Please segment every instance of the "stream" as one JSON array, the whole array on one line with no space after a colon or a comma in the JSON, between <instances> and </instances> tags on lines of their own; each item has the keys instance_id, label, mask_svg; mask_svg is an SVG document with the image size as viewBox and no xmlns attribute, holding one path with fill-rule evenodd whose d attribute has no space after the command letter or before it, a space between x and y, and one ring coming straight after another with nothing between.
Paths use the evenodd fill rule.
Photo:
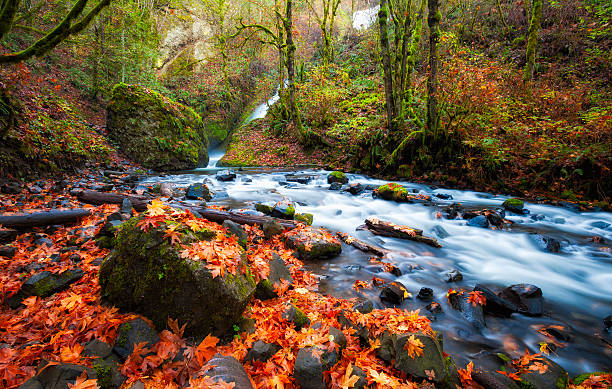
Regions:
<instances>
[{"instance_id":1,"label":"stream","mask_svg":"<svg viewBox=\"0 0 612 389\"><path fill-rule=\"evenodd\" d=\"M237 178L232 182L219 182L214 175L219 169L212 167L180 174L148 178L145 184L168 182L179 188L204 181L215 195L211 203L235 209L253 209L256 202L273 202L286 198L294 202L298 213L308 212L314 215L313 225L348 233L362 240L391 251L386 260L396 265L403 274L397 278L369 262L369 255L344 244L341 256L328 260L306 263L306 267L320 278L320 292L338 297L369 297L378 307L383 308L376 287L356 292L352 287L356 280L370 281L373 276L392 281L401 281L415 297L421 287L433 288L435 301L441 303L444 313L434 315L423 309L427 303L414 297L405 301L400 308L411 310L419 309L433 320L432 327L444 333L444 349L465 367L471 355L481 350L502 351L514 357L519 356L527 348L531 353L539 352L539 342L556 343L537 331L546 326L560 326L565 341L555 341L560 346L549 356L572 374L612 370L612 336L604 329L603 319L612 313L612 253L607 245L591 241L593 236L600 236L606 243L612 240L612 214L604 212L581 213L568 208L530 203L524 205L531 213L524 215L507 214L506 218L515 224L501 231L467 225L467 220L436 218L436 212L455 202L459 202L467 209L498 209L507 197L485 193L437 188L408 182L399 182L411 191L433 197L433 204L399 203L373 198L371 189L355 196L343 191L331 191L326 181L327 172L311 170L295 172L291 171L252 169L237 172ZM532 317L514 314L509 319L486 315L486 328L478 330L449 305L446 295L449 288L471 290L477 282L497 291L512 284L527 283L541 287L544 298L544 316ZM421 243L377 236L357 229L370 216L424 230L424 235L438 237L443 248L435 249ZM560 251L554 254L538 246L535 233L560 241ZM348 174L350 181L372 186L382 185L386 181ZM463 275L463 281L451 283L445 282L444 273L457 268ZM287 182L288 173L312 178L307 183ZM451 195L452 199L441 200L438 196Z\"/></svg>"}]
</instances>

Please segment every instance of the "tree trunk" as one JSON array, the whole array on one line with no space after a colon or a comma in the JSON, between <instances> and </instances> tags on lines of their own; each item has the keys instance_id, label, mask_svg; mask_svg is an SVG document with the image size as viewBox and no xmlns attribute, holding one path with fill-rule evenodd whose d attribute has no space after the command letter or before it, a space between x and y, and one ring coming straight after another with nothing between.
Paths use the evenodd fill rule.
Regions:
<instances>
[{"instance_id":1,"label":"tree trunk","mask_svg":"<svg viewBox=\"0 0 612 389\"><path fill-rule=\"evenodd\" d=\"M129 199L135 210L140 211L146 210L149 199L143 197L126 195L125 194L105 192L101 192L90 190L83 190L77 194L77 198L82 202L95 205L110 204L121 204L125 198Z\"/></svg>"},{"instance_id":2,"label":"tree trunk","mask_svg":"<svg viewBox=\"0 0 612 389\"><path fill-rule=\"evenodd\" d=\"M389 129L394 129L395 115L394 109L395 105L394 101L392 68L391 63L390 44L388 34L388 7L387 0L380 0L380 9L378 14L379 24L379 30L381 49L381 53L383 69L383 73L385 92L385 98L387 118L387 125Z\"/></svg>"},{"instance_id":3,"label":"tree trunk","mask_svg":"<svg viewBox=\"0 0 612 389\"><path fill-rule=\"evenodd\" d=\"M529 81L533 79L535 68L535 60L536 56L538 35L541 24L542 0L532 0L532 15L530 25L528 31L528 36L526 52L526 59L527 61L523 76L524 81Z\"/></svg>"},{"instance_id":4,"label":"tree trunk","mask_svg":"<svg viewBox=\"0 0 612 389\"><path fill-rule=\"evenodd\" d=\"M438 82L437 78L438 68L438 45L440 33L439 29L439 25L441 17L440 13L438 0L428 0L428 7L429 11L428 20L428 24L430 32L430 42L429 65L430 71L427 83L428 94L427 103L427 127L430 132L434 133L437 131L438 121L437 95L438 91Z\"/></svg>"},{"instance_id":5,"label":"tree trunk","mask_svg":"<svg viewBox=\"0 0 612 389\"><path fill-rule=\"evenodd\" d=\"M287 0L285 17L283 22L286 36L287 57L286 62L288 83L289 95L289 109L298 137L302 143L307 140L303 131L299 110L297 106L296 99L295 72L295 56L296 46L293 40L292 21L292 0Z\"/></svg>"},{"instance_id":6,"label":"tree trunk","mask_svg":"<svg viewBox=\"0 0 612 389\"><path fill-rule=\"evenodd\" d=\"M203 217L211 221L218 223L222 223L226 220L230 220L236 223L241 224L256 225L261 226L265 223L276 221L285 228L293 229L293 228L297 227L297 223L293 221L273 218L268 216L258 216L218 210L208 208L192 207L186 207L184 208L196 212Z\"/></svg>"},{"instance_id":7,"label":"tree trunk","mask_svg":"<svg viewBox=\"0 0 612 389\"><path fill-rule=\"evenodd\" d=\"M43 226L70 223L76 222L79 219L90 215L92 211L85 209L72 209L68 210L55 210L39 212L28 214L0 215L0 226L19 229L25 229Z\"/></svg>"}]
</instances>

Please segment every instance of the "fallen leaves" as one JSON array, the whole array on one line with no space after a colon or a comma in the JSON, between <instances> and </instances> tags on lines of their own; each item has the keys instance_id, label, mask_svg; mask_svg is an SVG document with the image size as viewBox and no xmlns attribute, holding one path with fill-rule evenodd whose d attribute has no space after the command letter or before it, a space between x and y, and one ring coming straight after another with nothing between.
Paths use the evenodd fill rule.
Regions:
<instances>
[{"instance_id":1,"label":"fallen leaves","mask_svg":"<svg viewBox=\"0 0 612 389\"><path fill-rule=\"evenodd\" d=\"M403 349L407 351L408 356L412 358L419 357L423 355L423 351L424 345L419 339L416 339L414 335L410 335L407 339L404 345Z\"/></svg>"}]
</instances>

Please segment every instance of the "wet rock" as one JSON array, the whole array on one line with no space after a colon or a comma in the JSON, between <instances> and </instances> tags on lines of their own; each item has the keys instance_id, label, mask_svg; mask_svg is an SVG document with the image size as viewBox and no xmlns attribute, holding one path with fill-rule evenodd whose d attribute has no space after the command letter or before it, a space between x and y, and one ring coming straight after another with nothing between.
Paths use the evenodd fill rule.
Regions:
<instances>
[{"instance_id":1,"label":"wet rock","mask_svg":"<svg viewBox=\"0 0 612 389\"><path fill-rule=\"evenodd\" d=\"M521 379L531 385L536 389L563 388L567 386L569 378L568 377L568 373L559 365L553 361L542 355L540 358L544 361L542 362L547 368L545 372L541 373L537 371L533 372L529 372L521 375ZM529 370L529 365L525 367Z\"/></svg>"},{"instance_id":2,"label":"wet rock","mask_svg":"<svg viewBox=\"0 0 612 389\"><path fill-rule=\"evenodd\" d=\"M52 295L67 288L73 283L77 281L84 276L84 272L79 268L73 268L60 273L53 273L46 271L33 275L24 282L19 292L7 301L12 308L17 308L20 304L22 300L30 296L47 297Z\"/></svg>"},{"instance_id":3,"label":"wet rock","mask_svg":"<svg viewBox=\"0 0 612 389\"><path fill-rule=\"evenodd\" d=\"M376 355L385 361L393 365L393 367L401 371L418 379L429 379L426 370L433 370L435 377L433 380L437 383L443 382L447 377L447 372L442 351L442 347L436 338L420 333L412 334L391 334L386 331L377 339L380 341L380 346L376 351ZM423 353L421 356L408 354L408 350L404 348L412 335L415 340L420 341L423 345L422 349Z\"/></svg>"},{"instance_id":4,"label":"wet rock","mask_svg":"<svg viewBox=\"0 0 612 389\"><path fill-rule=\"evenodd\" d=\"M294 220L301 222L307 225L312 225L313 219L313 215L309 213L296 213L294 216Z\"/></svg>"},{"instance_id":5,"label":"wet rock","mask_svg":"<svg viewBox=\"0 0 612 389\"><path fill-rule=\"evenodd\" d=\"M409 293L404 285L399 282L392 282L384 286L380 294L380 299L395 305L399 305L406 299L410 297L410 293Z\"/></svg>"},{"instance_id":6,"label":"wet rock","mask_svg":"<svg viewBox=\"0 0 612 389\"><path fill-rule=\"evenodd\" d=\"M436 225L432 230L435 234L437 236L441 239L444 239L450 236L450 235L442 226Z\"/></svg>"},{"instance_id":7,"label":"wet rock","mask_svg":"<svg viewBox=\"0 0 612 389\"><path fill-rule=\"evenodd\" d=\"M282 313L282 318L294 324L296 329L298 331L302 328L310 325L310 319L299 308L292 304Z\"/></svg>"},{"instance_id":8,"label":"wet rock","mask_svg":"<svg viewBox=\"0 0 612 389\"><path fill-rule=\"evenodd\" d=\"M45 389L42 384L36 377L32 377L16 388L21 389Z\"/></svg>"},{"instance_id":9,"label":"wet rock","mask_svg":"<svg viewBox=\"0 0 612 389\"><path fill-rule=\"evenodd\" d=\"M590 224L593 227L598 228L603 230L607 230L611 225L612 224L602 221L597 221Z\"/></svg>"},{"instance_id":10,"label":"wet rock","mask_svg":"<svg viewBox=\"0 0 612 389\"><path fill-rule=\"evenodd\" d=\"M480 292L485 296L486 302L484 308L484 313L507 317L515 312L515 306L509 302L503 299L496 294L491 290L483 285L477 283L473 290Z\"/></svg>"},{"instance_id":11,"label":"wet rock","mask_svg":"<svg viewBox=\"0 0 612 389\"><path fill-rule=\"evenodd\" d=\"M442 313L443 311L442 307L441 306L438 302L433 301L424 308L430 312L436 314Z\"/></svg>"},{"instance_id":12,"label":"wet rock","mask_svg":"<svg viewBox=\"0 0 612 389\"><path fill-rule=\"evenodd\" d=\"M264 222L262 228L266 239L270 239L275 236L278 235L282 234L284 232L284 228L279 222L275 221L271 221L267 222Z\"/></svg>"},{"instance_id":13,"label":"wet rock","mask_svg":"<svg viewBox=\"0 0 612 389\"><path fill-rule=\"evenodd\" d=\"M92 366L96 373L98 382L97 382L100 389L118 389L126 381L127 377L123 376L120 371L120 366L122 362L119 357L114 354L112 354L104 358L97 358L92 361Z\"/></svg>"},{"instance_id":14,"label":"wet rock","mask_svg":"<svg viewBox=\"0 0 612 389\"><path fill-rule=\"evenodd\" d=\"M346 177L345 173L338 171L334 171L327 176L327 180L328 184L338 183L343 184L345 184L349 182L348 177Z\"/></svg>"},{"instance_id":15,"label":"wet rock","mask_svg":"<svg viewBox=\"0 0 612 389\"><path fill-rule=\"evenodd\" d=\"M34 242L36 246L41 246L52 247L54 243L52 240L46 237L42 237L35 240L37 241Z\"/></svg>"},{"instance_id":16,"label":"wet rock","mask_svg":"<svg viewBox=\"0 0 612 389\"><path fill-rule=\"evenodd\" d=\"M387 200L391 200L399 202L403 202L407 201L408 197L408 193L406 189L402 186L396 183L390 183L381 186L377 188L375 192L377 196L383 199Z\"/></svg>"},{"instance_id":17,"label":"wet rock","mask_svg":"<svg viewBox=\"0 0 612 389\"><path fill-rule=\"evenodd\" d=\"M455 219L464 212L464 210L463 206L459 203L453 203L452 205L447 208L444 212L446 218L449 219Z\"/></svg>"},{"instance_id":18,"label":"wet rock","mask_svg":"<svg viewBox=\"0 0 612 389\"><path fill-rule=\"evenodd\" d=\"M20 233L18 230L6 228L0 228L0 243L5 243L14 241Z\"/></svg>"},{"instance_id":19,"label":"wet rock","mask_svg":"<svg viewBox=\"0 0 612 389\"><path fill-rule=\"evenodd\" d=\"M337 319L342 329L347 328L354 331L354 336L358 337L362 345L368 345L370 340L370 334L368 328L360 324L352 322L344 313L344 310L338 314Z\"/></svg>"},{"instance_id":20,"label":"wet rock","mask_svg":"<svg viewBox=\"0 0 612 389\"><path fill-rule=\"evenodd\" d=\"M344 349L347 345L347 341L346 337L343 332L339 329L335 327L331 327L330 326L329 331L330 340L335 343L341 348L339 349Z\"/></svg>"},{"instance_id":21,"label":"wet rock","mask_svg":"<svg viewBox=\"0 0 612 389\"><path fill-rule=\"evenodd\" d=\"M112 354L113 348L108 344L97 339L93 339L86 344L83 351L83 356L90 356L102 358L108 357Z\"/></svg>"},{"instance_id":22,"label":"wet rock","mask_svg":"<svg viewBox=\"0 0 612 389\"><path fill-rule=\"evenodd\" d=\"M360 377L359 378L355 383L353 386L353 389L363 389L367 387L367 375L361 368L357 366L353 366L352 369L352 376Z\"/></svg>"},{"instance_id":23,"label":"wet rock","mask_svg":"<svg viewBox=\"0 0 612 389\"><path fill-rule=\"evenodd\" d=\"M365 189L362 184L358 183L352 183L348 186L347 190L350 194L355 195L357 195L363 192Z\"/></svg>"},{"instance_id":24,"label":"wet rock","mask_svg":"<svg viewBox=\"0 0 612 389\"><path fill-rule=\"evenodd\" d=\"M286 181L291 182L296 182L302 184L307 184L311 181L317 177L312 175L298 174L286 174L285 177Z\"/></svg>"},{"instance_id":25,"label":"wet rock","mask_svg":"<svg viewBox=\"0 0 612 389\"><path fill-rule=\"evenodd\" d=\"M185 195L185 198L189 200L201 200L210 201L212 197L209 189L206 184L202 183L198 183L196 184L192 184L189 186Z\"/></svg>"},{"instance_id":26,"label":"wet rock","mask_svg":"<svg viewBox=\"0 0 612 389\"><path fill-rule=\"evenodd\" d=\"M301 389L325 389L326 385L324 379L323 372L329 369L333 364L330 365L324 361L324 356L325 352L319 356L320 353L313 347L307 347L299 350L295 361L295 365L293 375Z\"/></svg>"},{"instance_id":27,"label":"wet rock","mask_svg":"<svg viewBox=\"0 0 612 389\"><path fill-rule=\"evenodd\" d=\"M329 190L331 190L338 191L342 189L342 183L338 182L332 182L330 185Z\"/></svg>"},{"instance_id":28,"label":"wet rock","mask_svg":"<svg viewBox=\"0 0 612 389\"><path fill-rule=\"evenodd\" d=\"M251 349L247 353L245 357L245 362L257 360L265 363L277 352L282 349L279 345L272 343L266 343L260 340L256 340L253 344Z\"/></svg>"},{"instance_id":29,"label":"wet rock","mask_svg":"<svg viewBox=\"0 0 612 389\"><path fill-rule=\"evenodd\" d=\"M446 282L458 282L464 279L462 275L458 270L454 269L449 271L444 274L444 278Z\"/></svg>"},{"instance_id":30,"label":"wet rock","mask_svg":"<svg viewBox=\"0 0 612 389\"><path fill-rule=\"evenodd\" d=\"M115 212L107 216L106 220L107 222L112 221L123 221L123 218L121 213L119 212Z\"/></svg>"},{"instance_id":31,"label":"wet rock","mask_svg":"<svg viewBox=\"0 0 612 389\"><path fill-rule=\"evenodd\" d=\"M483 311L482 305L473 303L469 301L469 295L466 293L453 293L448 296L450 304L455 310L459 311L466 320L478 329L482 329L486 326Z\"/></svg>"},{"instance_id":32,"label":"wet rock","mask_svg":"<svg viewBox=\"0 0 612 389\"><path fill-rule=\"evenodd\" d=\"M255 293L255 298L262 300L270 299L278 297L278 296L274 289L283 281L287 281L291 284L293 281L290 271L285 262L278 254L274 253L272 255L273 259L269 262L270 272L267 279L260 281L257 285Z\"/></svg>"},{"instance_id":33,"label":"wet rock","mask_svg":"<svg viewBox=\"0 0 612 389\"><path fill-rule=\"evenodd\" d=\"M271 216L284 219L288 219L292 220L295 213L295 206L291 201L287 200L283 200L278 202L272 207L271 212Z\"/></svg>"},{"instance_id":34,"label":"wet rock","mask_svg":"<svg viewBox=\"0 0 612 389\"><path fill-rule=\"evenodd\" d=\"M374 308L373 302L370 300L363 300L358 302L353 305L353 309L363 314L366 314L372 312Z\"/></svg>"},{"instance_id":35,"label":"wet rock","mask_svg":"<svg viewBox=\"0 0 612 389\"><path fill-rule=\"evenodd\" d=\"M612 315L608 315L607 317L603 319L604 326L608 332L609 331L612 329Z\"/></svg>"},{"instance_id":36,"label":"wet rock","mask_svg":"<svg viewBox=\"0 0 612 389\"><path fill-rule=\"evenodd\" d=\"M85 371L87 379L96 379L97 377L96 372L92 369L88 368L84 366L65 363L60 363L58 364L49 364L42 367L34 378L46 389L63 389L68 388L68 384L74 384L77 378Z\"/></svg>"},{"instance_id":37,"label":"wet rock","mask_svg":"<svg viewBox=\"0 0 612 389\"><path fill-rule=\"evenodd\" d=\"M206 375L212 378L217 383L223 382L231 384L234 383L234 388L239 389L253 389L250 379L240 362L233 357L229 356L224 356L220 354L217 354L212 357L204 367L203 370L206 371Z\"/></svg>"},{"instance_id":38,"label":"wet rock","mask_svg":"<svg viewBox=\"0 0 612 389\"><path fill-rule=\"evenodd\" d=\"M519 214L523 214L524 212L524 203L522 200L515 198L510 198L505 200L502 204L503 208L507 210L508 211Z\"/></svg>"},{"instance_id":39,"label":"wet rock","mask_svg":"<svg viewBox=\"0 0 612 389\"><path fill-rule=\"evenodd\" d=\"M120 209L120 212L124 214L129 214L130 216L133 212L133 205L131 201L127 198L125 198L122 202Z\"/></svg>"},{"instance_id":40,"label":"wet rock","mask_svg":"<svg viewBox=\"0 0 612 389\"><path fill-rule=\"evenodd\" d=\"M478 215L468 220L468 226L478 227L483 228L488 228L489 226L489 221L487 217L483 215Z\"/></svg>"},{"instance_id":41,"label":"wet rock","mask_svg":"<svg viewBox=\"0 0 612 389\"><path fill-rule=\"evenodd\" d=\"M487 210L486 215L488 222L492 225L499 228L503 226L504 222L504 216L497 212L492 210Z\"/></svg>"},{"instance_id":42,"label":"wet rock","mask_svg":"<svg viewBox=\"0 0 612 389\"><path fill-rule=\"evenodd\" d=\"M541 250L546 251L553 253L559 253L561 246L559 241L555 239L550 237L537 234L530 234L529 237L534 244Z\"/></svg>"},{"instance_id":43,"label":"wet rock","mask_svg":"<svg viewBox=\"0 0 612 389\"><path fill-rule=\"evenodd\" d=\"M506 288L498 295L512 305L514 311L520 313L531 316L540 316L543 312L543 300L542 291L539 287L529 284L517 284Z\"/></svg>"},{"instance_id":44,"label":"wet rock","mask_svg":"<svg viewBox=\"0 0 612 389\"><path fill-rule=\"evenodd\" d=\"M117 336L113 350L113 351L122 358L125 359L133 352L135 345L142 342L146 342L146 347L150 348L159 341L159 337L156 331L146 322L140 318L138 318L122 324L118 329Z\"/></svg>"},{"instance_id":45,"label":"wet rock","mask_svg":"<svg viewBox=\"0 0 612 389\"><path fill-rule=\"evenodd\" d=\"M321 229L309 227L305 229L295 229L285 233L286 242L288 247L296 251L299 259L304 260L314 260L334 257L340 254L342 250L341 243L336 237Z\"/></svg>"},{"instance_id":46,"label":"wet rock","mask_svg":"<svg viewBox=\"0 0 612 389\"><path fill-rule=\"evenodd\" d=\"M433 289L425 287L422 287L419 292L417 296L417 298L421 299L422 300L428 301L433 299Z\"/></svg>"},{"instance_id":47,"label":"wet rock","mask_svg":"<svg viewBox=\"0 0 612 389\"><path fill-rule=\"evenodd\" d=\"M0 191L5 194L20 194L22 190L22 189L19 183L15 182L9 182L4 184L0 187Z\"/></svg>"},{"instance_id":48,"label":"wet rock","mask_svg":"<svg viewBox=\"0 0 612 389\"><path fill-rule=\"evenodd\" d=\"M0 256L8 258L13 258L17 250L16 247L8 246L0 246Z\"/></svg>"},{"instance_id":49,"label":"wet rock","mask_svg":"<svg viewBox=\"0 0 612 389\"><path fill-rule=\"evenodd\" d=\"M572 337L572 336L567 328L563 326L559 326L557 325L555 326L550 326L542 328L541 331L544 332L553 337L559 341L563 342L567 342L571 341Z\"/></svg>"},{"instance_id":50,"label":"wet rock","mask_svg":"<svg viewBox=\"0 0 612 389\"><path fill-rule=\"evenodd\" d=\"M498 355L485 350L482 351L470 357L470 358L474 364L474 370L472 374L473 379L485 389L518 389L519 387L516 382L507 376L499 373L497 371L502 369L506 362L498 356Z\"/></svg>"},{"instance_id":51,"label":"wet rock","mask_svg":"<svg viewBox=\"0 0 612 389\"><path fill-rule=\"evenodd\" d=\"M248 242L248 236L243 226L230 220L225 220L222 225L224 227L228 229L231 235L233 235L237 238L238 242L245 250Z\"/></svg>"},{"instance_id":52,"label":"wet rock","mask_svg":"<svg viewBox=\"0 0 612 389\"><path fill-rule=\"evenodd\" d=\"M139 216L126 221L116 239L116 247L100 266L99 279L102 300L110 303L125 311L140 313L152 321L158 330L166 328L168 317L187 324L185 333L191 336L203 336L211 333L217 336L233 333L233 325L241 316L252 296L256 287L252 274L240 272L234 274L228 273L214 277L206 262L183 257L165 236L165 225L143 231L138 225L144 216ZM187 245L193 242L212 238L216 233L204 230L197 233L186 233L181 236L182 243ZM235 245L235 254L247 267L243 250Z\"/></svg>"},{"instance_id":53,"label":"wet rock","mask_svg":"<svg viewBox=\"0 0 612 389\"><path fill-rule=\"evenodd\" d=\"M260 203L256 203L258 204L255 204L255 209L260 212L266 215L270 215L272 212L272 206Z\"/></svg>"},{"instance_id":54,"label":"wet rock","mask_svg":"<svg viewBox=\"0 0 612 389\"><path fill-rule=\"evenodd\" d=\"M166 197L173 197L174 193L173 187L170 183L164 182L160 184L160 192L161 196Z\"/></svg>"},{"instance_id":55,"label":"wet rock","mask_svg":"<svg viewBox=\"0 0 612 389\"><path fill-rule=\"evenodd\" d=\"M441 193L435 193L434 196L440 199L445 200L452 200L453 198L453 196L449 194Z\"/></svg>"},{"instance_id":56,"label":"wet rock","mask_svg":"<svg viewBox=\"0 0 612 389\"><path fill-rule=\"evenodd\" d=\"M234 180L236 178L236 174L233 172L229 170L225 170L218 172L215 177L219 181L221 181L226 182Z\"/></svg>"}]
</instances>

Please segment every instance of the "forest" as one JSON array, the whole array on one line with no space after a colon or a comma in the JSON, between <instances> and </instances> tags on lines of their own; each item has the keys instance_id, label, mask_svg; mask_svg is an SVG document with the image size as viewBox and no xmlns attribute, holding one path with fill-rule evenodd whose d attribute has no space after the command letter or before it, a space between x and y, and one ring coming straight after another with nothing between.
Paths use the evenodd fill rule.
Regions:
<instances>
[{"instance_id":1,"label":"forest","mask_svg":"<svg viewBox=\"0 0 612 389\"><path fill-rule=\"evenodd\" d=\"M0 0L0 388L43 389L256 388L482 388L487 389L612 388L612 65L612 3L606 0Z\"/></svg>"}]
</instances>

